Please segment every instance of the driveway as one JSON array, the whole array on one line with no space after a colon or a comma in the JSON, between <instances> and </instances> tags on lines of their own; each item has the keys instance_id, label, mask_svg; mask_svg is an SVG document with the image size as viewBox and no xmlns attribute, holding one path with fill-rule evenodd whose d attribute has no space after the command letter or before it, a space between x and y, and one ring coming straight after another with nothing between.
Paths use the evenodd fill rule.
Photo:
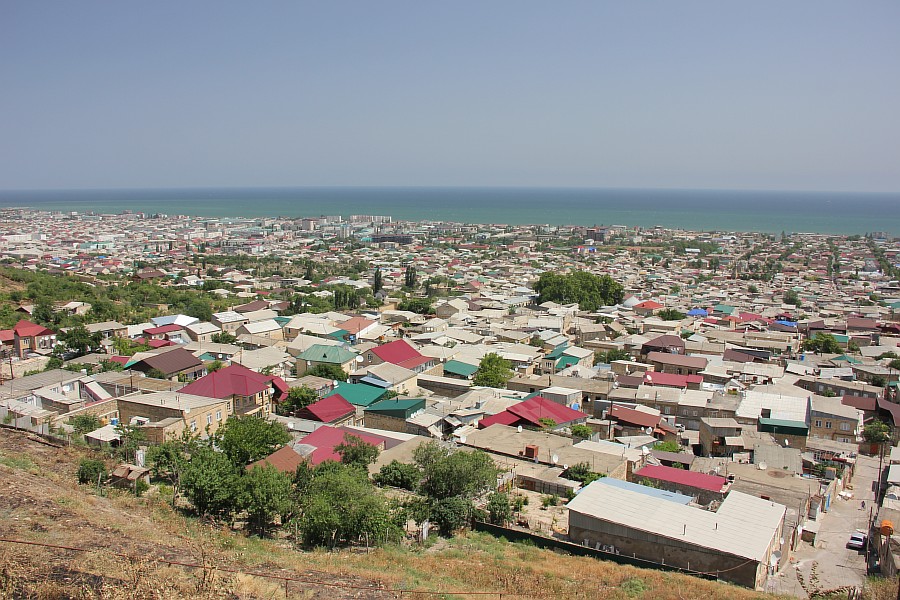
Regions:
<instances>
[{"instance_id":1,"label":"driveway","mask_svg":"<svg viewBox=\"0 0 900 600\"><path fill-rule=\"evenodd\" d=\"M851 533L857 530L867 531L870 512L874 507L873 483L878 473L878 457L859 456L856 471L852 481L854 498L847 501L837 498L832 503L829 512L822 516L816 548L803 541L795 553L792 562L768 582L767 591L804 597L815 590L830 590L852 586L862 587L866 577L866 564L864 552L845 548ZM867 508L863 511L860 504L864 500Z\"/></svg>"}]
</instances>

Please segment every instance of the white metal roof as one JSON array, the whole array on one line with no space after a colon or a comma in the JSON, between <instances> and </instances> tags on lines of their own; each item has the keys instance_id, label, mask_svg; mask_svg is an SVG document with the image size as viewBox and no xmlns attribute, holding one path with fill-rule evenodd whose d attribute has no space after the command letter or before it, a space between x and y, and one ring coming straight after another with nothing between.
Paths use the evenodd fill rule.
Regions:
<instances>
[{"instance_id":1,"label":"white metal roof","mask_svg":"<svg viewBox=\"0 0 900 600\"><path fill-rule=\"evenodd\" d=\"M671 502L631 491L592 483L582 490L567 506L570 511L633 529L676 540L740 557L759 561L764 560L771 542L785 514L785 506L734 491L729 493L716 513L692 506L675 505Z\"/></svg>"}]
</instances>

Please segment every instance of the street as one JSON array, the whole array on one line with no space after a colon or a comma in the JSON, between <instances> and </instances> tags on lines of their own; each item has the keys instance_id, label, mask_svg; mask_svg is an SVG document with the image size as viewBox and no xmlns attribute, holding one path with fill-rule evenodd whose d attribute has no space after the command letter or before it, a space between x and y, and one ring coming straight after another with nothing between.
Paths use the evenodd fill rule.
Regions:
<instances>
[{"instance_id":1,"label":"street","mask_svg":"<svg viewBox=\"0 0 900 600\"><path fill-rule=\"evenodd\" d=\"M803 541L798 548L791 562L768 581L766 591L808 598L809 592L856 586L862 587L866 576L865 551L849 549L846 545L851 533L857 530L867 532L870 510L875 510L873 486L878 470L878 457L859 456L853 480L853 498L847 501L837 497L832 501L829 512L820 517L821 524L815 548ZM865 510L861 509L862 500L867 504Z\"/></svg>"}]
</instances>

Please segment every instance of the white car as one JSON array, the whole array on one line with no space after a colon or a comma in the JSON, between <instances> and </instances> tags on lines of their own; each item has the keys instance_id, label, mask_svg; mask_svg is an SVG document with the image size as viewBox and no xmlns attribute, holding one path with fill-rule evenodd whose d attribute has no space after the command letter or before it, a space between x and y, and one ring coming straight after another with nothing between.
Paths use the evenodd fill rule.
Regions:
<instances>
[{"instance_id":1,"label":"white car","mask_svg":"<svg viewBox=\"0 0 900 600\"><path fill-rule=\"evenodd\" d=\"M847 548L860 550L865 548L867 539L867 537L864 533L856 532L851 535L849 540L847 543Z\"/></svg>"}]
</instances>

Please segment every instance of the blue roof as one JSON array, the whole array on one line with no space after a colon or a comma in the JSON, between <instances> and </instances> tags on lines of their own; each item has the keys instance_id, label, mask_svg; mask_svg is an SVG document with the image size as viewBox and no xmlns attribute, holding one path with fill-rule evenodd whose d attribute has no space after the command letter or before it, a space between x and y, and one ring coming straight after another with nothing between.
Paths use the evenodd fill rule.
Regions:
<instances>
[{"instance_id":1,"label":"blue roof","mask_svg":"<svg viewBox=\"0 0 900 600\"><path fill-rule=\"evenodd\" d=\"M692 309L686 314L689 316L708 316L708 312L706 310L698 308L694 308L696 309Z\"/></svg>"},{"instance_id":2,"label":"blue roof","mask_svg":"<svg viewBox=\"0 0 900 600\"><path fill-rule=\"evenodd\" d=\"M784 326L791 327L797 327L797 322L795 322L784 320L776 320L776 324L777 323Z\"/></svg>"},{"instance_id":3,"label":"blue roof","mask_svg":"<svg viewBox=\"0 0 900 600\"><path fill-rule=\"evenodd\" d=\"M689 504L693 499L693 497L677 493L616 479L612 477L604 477L594 482L626 490L644 494L652 497L665 500L684 505Z\"/></svg>"}]
</instances>

